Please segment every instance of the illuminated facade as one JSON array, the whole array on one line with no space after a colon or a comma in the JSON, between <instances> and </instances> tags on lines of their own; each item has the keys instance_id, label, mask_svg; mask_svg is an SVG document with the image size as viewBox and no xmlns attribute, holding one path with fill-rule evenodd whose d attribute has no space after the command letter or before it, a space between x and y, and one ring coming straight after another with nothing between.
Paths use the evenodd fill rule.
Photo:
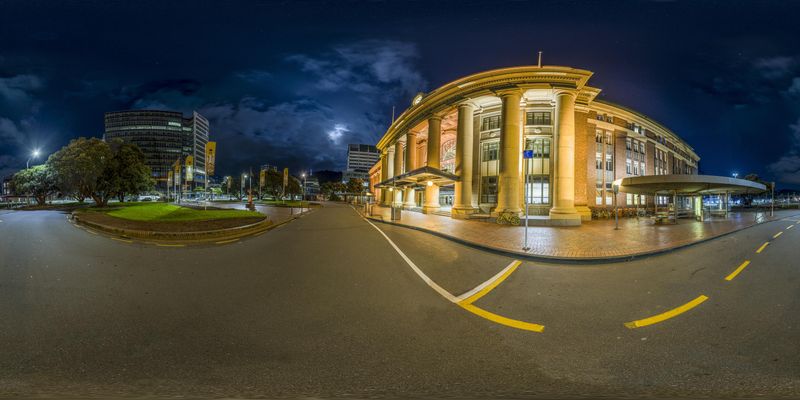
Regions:
<instances>
[{"instance_id":1,"label":"illuminated facade","mask_svg":"<svg viewBox=\"0 0 800 400\"><path fill-rule=\"evenodd\" d=\"M454 218L468 218L472 214L498 216L522 214L526 196L530 214L545 216L551 225L575 225L591 217L590 207L613 206L612 182L625 177L641 175L696 174L699 158L690 146L663 125L633 110L596 99L600 89L587 86L591 71L556 66L524 66L488 71L468 76L447 84L429 93L417 95L409 108L395 120L377 144L382 157L370 172L373 192L384 206L392 205L436 213L449 212ZM635 206L668 200L619 193L616 200L620 206ZM530 158L523 158L523 150L530 150Z\"/></svg>"},{"instance_id":2,"label":"illuminated facade","mask_svg":"<svg viewBox=\"0 0 800 400\"><path fill-rule=\"evenodd\" d=\"M189 118L184 118L181 112L149 110L130 110L105 113L105 127L104 140L109 140L117 138L138 145L144 154L146 163L151 169L153 177L156 181L156 187L160 190L166 190L168 174L178 157L183 164L187 156L192 155L194 160L193 185L204 186L206 177L205 170L205 147L209 137L209 125L207 119L196 112Z\"/></svg>"}]
</instances>

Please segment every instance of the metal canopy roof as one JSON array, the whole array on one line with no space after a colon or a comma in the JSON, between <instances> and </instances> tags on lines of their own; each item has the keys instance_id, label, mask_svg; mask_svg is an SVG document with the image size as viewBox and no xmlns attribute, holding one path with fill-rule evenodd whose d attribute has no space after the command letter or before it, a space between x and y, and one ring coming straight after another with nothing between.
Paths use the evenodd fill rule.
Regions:
<instances>
[{"instance_id":1,"label":"metal canopy roof","mask_svg":"<svg viewBox=\"0 0 800 400\"><path fill-rule=\"evenodd\" d=\"M671 193L676 193L680 195L696 195L730 193L759 193L767 190L765 185L752 181L721 176L701 175L649 175L624 178L615 182L619 187L620 192L635 194L648 195Z\"/></svg>"},{"instance_id":2,"label":"metal canopy roof","mask_svg":"<svg viewBox=\"0 0 800 400\"><path fill-rule=\"evenodd\" d=\"M424 185L429 181L440 186L451 184L461 179L458 176L432 167L425 166L385 180L375 185L376 188L393 187L402 187Z\"/></svg>"}]
</instances>

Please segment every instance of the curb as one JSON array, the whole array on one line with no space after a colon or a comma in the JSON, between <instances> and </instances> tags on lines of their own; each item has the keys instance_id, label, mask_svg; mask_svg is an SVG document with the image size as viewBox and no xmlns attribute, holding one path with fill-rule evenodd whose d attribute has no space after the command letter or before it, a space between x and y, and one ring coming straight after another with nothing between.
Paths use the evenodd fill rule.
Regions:
<instances>
[{"instance_id":1,"label":"curb","mask_svg":"<svg viewBox=\"0 0 800 400\"><path fill-rule=\"evenodd\" d=\"M629 261L663 254L717 239L756 226L766 223L779 221L784 218L759 222L738 229L701 239L690 243L686 243L668 248L649 251L620 256L600 257L572 257L552 256L527 253L506 249L499 248L457 237L425 228L397 223L395 222L384 220L382 216L367 216L359 211L362 216L373 221L419 231L434 235L460 244L498 254L535 261L551 263L584 264L599 264ZM800 213L787 216L783 218L795 217L800 215Z\"/></svg>"},{"instance_id":2,"label":"curb","mask_svg":"<svg viewBox=\"0 0 800 400\"><path fill-rule=\"evenodd\" d=\"M210 242L222 241L242 238L261 233L275 228L295 220L312 212L314 210L310 210L300 214L295 215L278 223L273 223L266 215L262 221L242 226L208 231L184 232L161 232L123 229L109 226L90 221L82 220L78 215L73 212L71 218L75 224L94 229L109 234L129 239L143 239L153 241L162 241L171 243L194 244L206 244Z\"/></svg>"}]
</instances>

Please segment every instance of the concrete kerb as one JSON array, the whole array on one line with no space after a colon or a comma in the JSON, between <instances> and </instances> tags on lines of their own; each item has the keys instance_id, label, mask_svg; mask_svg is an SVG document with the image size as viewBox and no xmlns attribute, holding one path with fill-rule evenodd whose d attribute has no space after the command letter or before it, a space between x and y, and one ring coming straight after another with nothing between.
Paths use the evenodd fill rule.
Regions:
<instances>
[{"instance_id":1,"label":"concrete kerb","mask_svg":"<svg viewBox=\"0 0 800 400\"><path fill-rule=\"evenodd\" d=\"M242 238L268 231L311 213L315 209L310 209L302 213L294 215L278 223L274 223L265 216L263 220L255 223L237 227L206 231L186 232L161 232L123 229L81 219L78 213L71 213L71 218L76 224L112 235L127 239L142 239L150 241L189 244L204 244L210 242L223 241Z\"/></svg>"},{"instance_id":2,"label":"concrete kerb","mask_svg":"<svg viewBox=\"0 0 800 400\"><path fill-rule=\"evenodd\" d=\"M621 256L597 257L570 257L552 256L528 253L495 247L461 238L433 230L425 228L385 220L382 216L369 216L359 211L362 216L374 221L419 231L434 235L461 244L493 253L513 257L534 261L549 263L580 264L601 264L631 261L635 259L644 258L664 254L720 238L764 223L775 222L788 218L799 216L800 214L795 214L777 219L765 220L737 229L705 238L689 243L685 243L667 248L637 253Z\"/></svg>"}]
</instances>

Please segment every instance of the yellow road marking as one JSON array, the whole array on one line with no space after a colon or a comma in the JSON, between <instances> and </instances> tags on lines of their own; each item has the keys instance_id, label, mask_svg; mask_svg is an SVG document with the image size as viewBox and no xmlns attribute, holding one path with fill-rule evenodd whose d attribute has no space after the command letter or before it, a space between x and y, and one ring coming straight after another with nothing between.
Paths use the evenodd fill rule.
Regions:
<instances>
[{"instance_id":1,"label":"yellow road marking","mask_svg":"<svg viewBox=\"0 0 800 400\"><path fill-rule=\"evenodd\" d=\"M216 244L225 244L234 242L239 240L239 238L235 238L235 239L226 240L222 241L218 241L214 243Z\"/></svg>"},{"instance_id":2,"label":"yellow road marking","mask_svg":"<svg viewBox=\"0 0 800 400\"><path fill-rule=\"evenodd\" d=\"M182 244L169 244L153 243L157 246L162 247L183 247L186 245Z\"/></svg>"},{"instance_id":3,"label":"yellow road marking","mask_svg":"<svg viewBox=\"0 0 800 400\"><path fill-rule=\"evenodd\" d=\"M464 299L457 302L461 305L468 305L473 303L490 292L506 279L521 265L521 261L515 259L505 270L503 273L486 283L484 283L476 293L470 295Z\"/></svg>"},{"instance_id":4,"label":"yellow road marking","mask_svg":"<svg viewBox=\"0 0 800 400\"><path fill-rule=\"evenodd\" d=\"M127 240L113 237L109 237L113 240L114 240L126 243L133 243L133 241L131 240Z\"/></svg>"},{"instance_id":5,"label":"yellow road marking","mask_svg":"<svg viewBox=\"0 0 800 400\"><path fill-rule=\"evenodd\" d=\"M689 302L681 306L663 313L647 318L630 322L624 324L628 329L633 329L658 323L674 317L692 309L707 300L709 298L704 295L700 295L700 296Z\"/></svg>"},{"instance_id":6,"label":"yellow road marking","mask_svg":"<svg viewBox=\"0 0 800 400\"><path fill-rule=\"evenodd\" d=\"M725 280L730 281L734 279L741 271L749 265L750 261L746 260L738 267L732 272L729 275L725 277Z\"/></svg>"},{"instance_id":7,"label":"yellow road marking","mask_svg":"<svg viewBox=\"0 0 800 400\"><path fill-rule=\"evenodd\" d=\"M98 233L94 231L88 229L84 229L88 232L95 235L98 235Z\"/></svg>"},{"instance_id":8,"label":"yellow road marking","mask_svg":"<svg viewBox=\"0 0 800 400\"><path fill-rule=\"evenodd\" d=\"M512 319L495 314L470 304L457 303L464 309L474 314L496 323L507 326L519 329L542 333L544 329L543 325L536 324Z\"/></svg>"},{"instance_id":9,"label":"yellow road marking","mask_svg":"<svg viewBox=\"0 0 800 400\"><path fill-rule=\"evenodd\" d=\"M760 253L766 248L769 243L770 242L765 242L756 252L756 253Z\"/></svg>"},{"instance_id":10,"label":"yellow road marking","mask_svg":"<svg viewBox=\"0 0 800 400\"><path fill-rule=\"evenodd\" d=\"M791 225L786 228L787 230L793 228L794 227L794 223L793 225Z\"/></svg>"},{"instance_id":11,"label":"yellow road marking","mask_svg":"<svg viewBox=\"0 0 800 400\"><path fill-rule=\"evenodd\" d=\"M780 236L783 232L782 231L777 233L773 236L773 239L775 239Z\"/></svg>"}]
</instances>

